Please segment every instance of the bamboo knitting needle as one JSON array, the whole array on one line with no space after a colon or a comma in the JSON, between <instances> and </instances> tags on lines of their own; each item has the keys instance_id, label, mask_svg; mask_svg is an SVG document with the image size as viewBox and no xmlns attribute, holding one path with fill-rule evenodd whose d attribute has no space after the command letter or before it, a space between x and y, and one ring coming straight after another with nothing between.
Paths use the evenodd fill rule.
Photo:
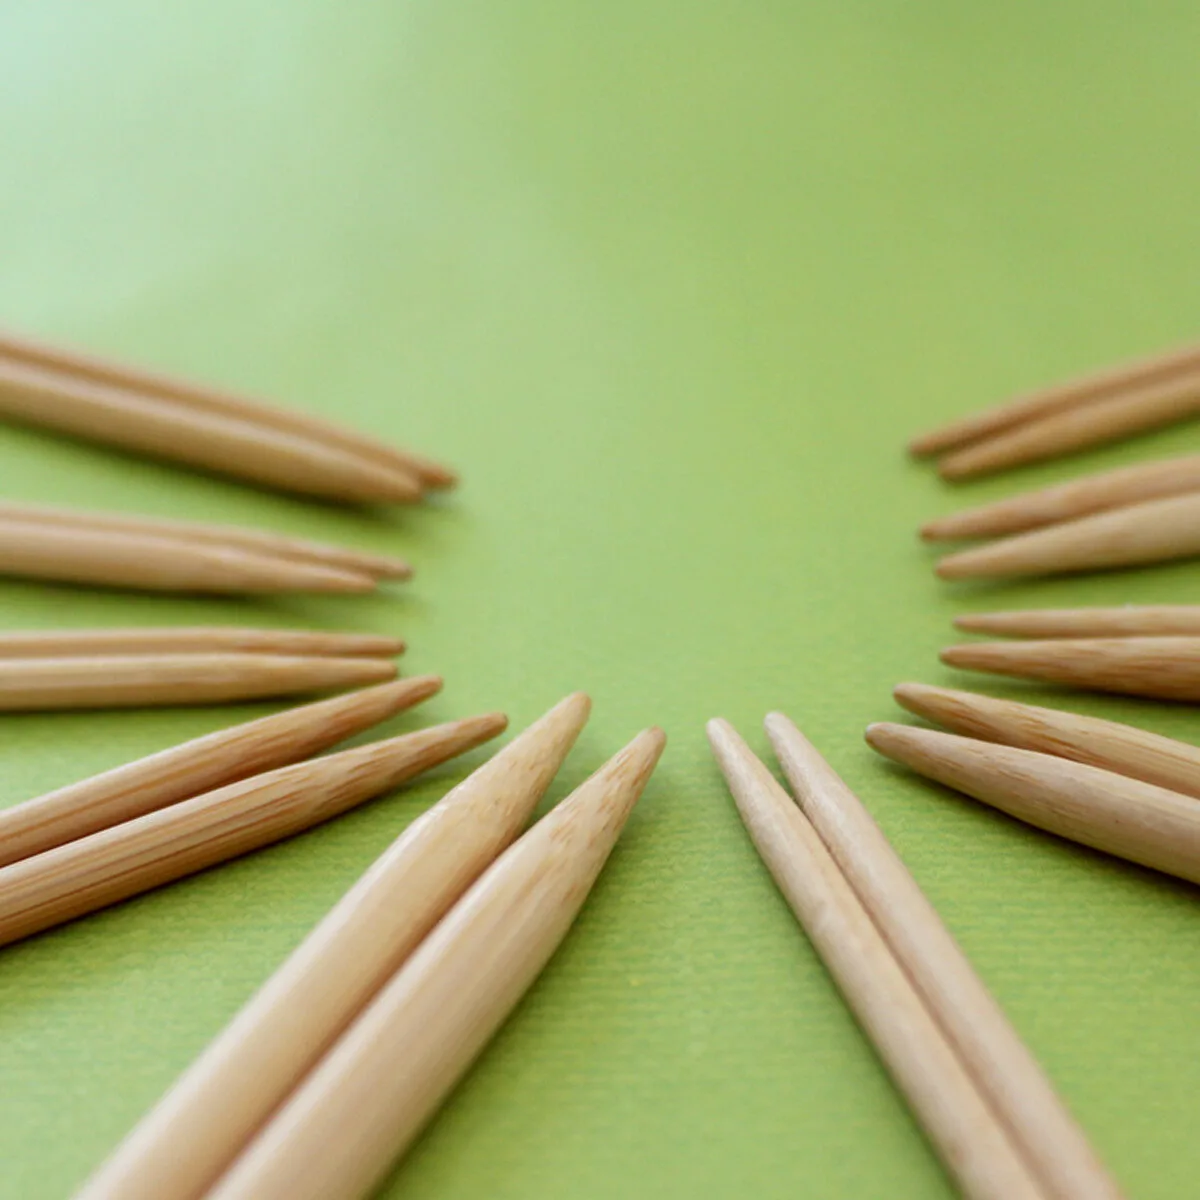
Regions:
<instances>
[{"instance_id":1,"label":"bamboo knitting needle","mask_svg":"<svg viewBox=\"0 0 1200 1200\"><path fill-rule=\"evenodd\" d=\"M117 388L40 369L0 362L0 417L10 418L278 489L349 503L407 503L421 499L421 482L409 472L384 467L340 449L284 431L265 428L250 421L124 391Z\"/></svg>"},{"instance_id":2,"label":"bamboo knitting needle","mask_svg":"<svg viewBox=\"0 0 1200 1200\"><path fill-rule=\"evenodd\" d=\"M265 1122L467 888L523 828L588 719L590 700L581 693L569 696L412 824L322 921L76 1196L76 1200L197 1200L224 1173Z\"/></svg>"},{"instance_id":3,"label":"bamboo knitting needle","mask_svg":"<svg viewBox=\"0 0 1200 1200\"><path fill-rule=\"evenodd\" d=\"M1034 826L1082 844L1195 883L1200 883L1200 808L1195 799L1104 770L1046 754L987 743L946 733L885 723L869 726L866 739L876 751L927 776Z\"/></svg>"},{"instance_id":4,"label":"bamboo knitting needle","mask_svg":"<svg viewBox=\"0 0 1200 1200\"><path fill-rule=\"evenodd\" d=\"M910 444L910 453L921 456L939 454L995 435L1032 420L1069 410L1105 397L1123 393L1184 372L1200 370L1200 346L1190 346L1177 350L1159 354L1085 376L1079 379L1029 393L916 438Z\"/></svg>"},{"instance_id":5,"label":"bamboo knitting needle","mask_svg":"<svg viewBox=\"0 0 1200 1200\"><path fill-rule=\"evenodd\" d=\"M225 594L248 593L314 592L361 593L374 590L378 581L369 574L311 563L287 560L237 548L188 543L174 538L62 527L38 522L0 520L0 573L60 582L149 590Z\"/></svg>"},{"instance_id":6,"label":"bamboo knitting needle","mask_svg":"<svg viewBox=\"0 0 1200 1200\"><path fill-rule=\"evenodd\" d=\"M24 938L291 836L341 814L494 737L505 728L506 718L494 713L445 724L262 774L175 804L0 868L0 946Z\"/></svg>"},{"instance_id":7,"label":"bamboo knitting needle","mask_svg":"<svg viewBox=\"0 0 1200 1200\"><path fill-rule=\"evenodd\" d=\"M1017 642L964 644L943 649L940 658L945 664L957 668L1034 679L1086 689L1153 698L1187 701L1200 700L1200 638L1176 637L1044 640Z\"/></svg>"},{"instance_id":8,"label":"bamboo knitting needle","mask_svg":"<svg viewBox=\"0 0 1200 1200\"><path fill-rule=\"evenodd\" d=\"M949 454L939 461L938 472L948 480L966 479L1056 457L1180 421L1200 413L1200 369L1150 383L1131 393L1098 399L1089 404L1034 420Z\"/></svg>"},{"instance_id":9,"label":"bamboo knitting needle","mask_svg":"<svg viewBox=\"0 0 1200 1200\"><path fill-rule=\"evenodd\" d=\"M726 721L714 720L707 725L710 743L752 841L858 1020L964 1195L974 1200L1047 1199L1049 1194L1041 1187L912 984L810 822Z\"/></svg>"},{"instance_id":10,"label":"bamboo knitting needle","mask_svg":"<svg viewBox=\"0 0 1200 1200\"><path fill-rule=\"evenodd\" d=\"M1119 607L1024 610L963 615L955 619L954 624L959 629L967 632L1035 639L1181 636L1200 637L1200 606L1147 606L1130 605Z\"/></svg>"},{"instance_id":11,"label":"bamboo knitting needle","mask_svg":"<svg viewBox=\"0 0 1200 1200\"><path fill-rule=\"evenodd\" d=\"M0 659L126 655L223 653L234 652L293 656L390 658L403 654L406 648L403 640L384 635L343 633L308 630L284 630L230 627L185 627L179 626L0 633Z\"/></svg>"},{"instance_id":12,"label":"bamboo knitting needle","mask_svg":"<svg viewBox=\"0 0 1200 1200\"><path fill-rule=\"evenodd\" d=\"M424 676L371 688L296 708L204 736L0 811L0 867L221 786L307 758L422 701L439 691L443 682L437 676Z\"/></svg>"},{"instance_id":13,"label":"bamboo knitting needle","mask_svg":"<svg viewBox=\"0 0 1200 1200\"><path fill-rule=\"evenodd\" d=\"M0 660L0 711L36 711L72 709L214 704L285 696L362 686L392 680L398 671L391 660L368 658L299 657L263 654L225 653L221 654L149 654Z\"/></svg>"},{"instance_id":14,"label":"bamboo knitting needle","mask_svg":"<svg viewBox=\"0 0 1200 1200\"><path fill-rule=\"evenodd\" d=\"M506 851L452 909L280 1109L229 1172L208 1195L208 1200L347 1200L368 1195L483 1049L553 954L581 908L661 754L665 739L660 729L643 733Z\"/></svg>"},{"instance_id":15,"label":"bamboo knitting needle","mask_svg":"<svg viewBox=\"0 0 1200 1200\"><path fill-rule=\"evenodd\" d=\"M70 351L11 335L0 336L0 355L17 364L48 369L138 393L181 402L205 410L248 420L266 427L294 433L363 457L381 466L417 475L426 488L453 487L457 477L446 467L308 415L287 411L262 401L88 355L74 350Z\"/></svg>"},{"instance_id":16,"label":"bamboo knitting needle","mask_svg":"<svg viewBox=\"0 0 1200 1200\"><path fill-rule=\"evenodd\" d=\"M1030 1053L864 805L787 717L775 712L766 718L766 729L799 804L894 955L1048 1196L1061 1200L1116 1200L1121 1192L1097 1158L1085 1136Z\"/></svg>"},{"instance_id":17,"label":"bamboo knitting needle","mask_svg":"<svg viewBox=\"0 0 1200 1200\"><path fill-rule=\"evenodd\" d=\"M941 558L936 572L946 579L1053 574L1132 566L1175 560L1200 554L1200 492L1133 505L1021 534Z\"/></svg>"},{"instance_id":18,"label":"bamboo knitting needle","mask_svg":"<svg viewBox=\"0 0 1200 1200\"><path fill-rule=\"evenodd\" d=\"M409 579L412 574L412 567L402 559L242 527L160 518L151 518L123 513L99 512L49 505L0 502L0 520L54 525L86 530L162 537L186 543L240 550L269 557L342 569L383 579Z\"/></svg>"},{"instance_id":19,"label":"bamboo knitting needle","mask_svg":"<svg viewBox=\"0 0 1200 1200\"><path fill-rule=\"evenodd\" d=\"M926 523L920 530L922 538L929 541L995 537L1017 533L1151 500L1200 491L1200 455L1190 455L1098 473L1065 483L1021 494L990 504L961 511Z\"/></svg>"},{"instance_id":20,"label":"bamboo knitting needle","mask_svg":"<svg viewBox=\"0 0 1200 1200\"><path fill-rule=\"evenodd\" d=\"M1200 748L1121 723L954 690L907 682L894 689L895 700L907 710L937 723L957 734L1067 758L1200 799Z\"/></svg>"}]
</instances>

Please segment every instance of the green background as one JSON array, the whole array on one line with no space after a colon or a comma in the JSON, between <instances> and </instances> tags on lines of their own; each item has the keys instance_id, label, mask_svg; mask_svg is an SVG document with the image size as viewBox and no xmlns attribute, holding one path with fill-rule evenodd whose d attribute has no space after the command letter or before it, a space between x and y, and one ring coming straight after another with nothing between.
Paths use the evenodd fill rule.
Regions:
<instances>
[{"instance_id":1,"label":"green background","mask_svg":"<svg viewBox=\"0 0 1200 1200\"><path fill-rule=\"evenodd\" d=\"M1032 483L1195 444L1189 428L953 493L900 453L909 433L1022 388L1194 336L1200 293L1195 250L1200 171L1200 9L1185 2L966 5L949 0L553 3L543 0L10 3L0 3L0 318L13 327L267 394L448 459L465 474L460 491L419 510L369 515L288 499L26 430L0 428L0 489L5 495L251 524L409 554L419 570L414 583L370 598L201 601L0 582L0 624L13 627L214 621L396 631L412 641L405 670L444 672L446 692L395 729L500 706L520 728L571 688L591 691L596 713L553 794L556 799L644 725L661 723L672 739L661 767L571 939L385 1191L403 1197L937 1197L951 1194L943 1175L749 846L705 746L703 720L723 713L763 749L759 720L773 706L789 712L865 799L1134 1197L1194 1195L1200 1159L1194 1102L1200 1089L1200 914L1193 889L1049 838L883 765L861 743L863 725L897 715L888 690L898 680L951 681L934 656L962 607L1194 599L1196 565L1000 589L940 586L912 532L922 518ZM24 1200L64 1196L80 1181L386 844L468 768L466 764L304 837L0 952L0 1195ZM261 708L5 717L0 728L0 801L7 804L257 712ZM1197 733L1192 709L1063 696L1064 703L1186 737Z\"/></svg>"}]
</instances>

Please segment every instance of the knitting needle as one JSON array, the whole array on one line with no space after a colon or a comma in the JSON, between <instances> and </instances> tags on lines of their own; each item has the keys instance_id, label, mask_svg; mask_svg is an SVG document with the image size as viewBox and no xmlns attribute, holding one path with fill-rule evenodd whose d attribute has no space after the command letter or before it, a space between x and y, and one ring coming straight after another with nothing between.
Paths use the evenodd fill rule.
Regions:
<instances>
[{"instance_id":1,"label":"knitting needle","mask_svg":"<svg viewBox=\"0 0 1200 1200\"><path fill-rule=\"evenodd\" d=\"M928 522L920 530L922 538L929 541L1005 536L1151 500L1200 491L1200 455L1190 455L1107 471L962 511Z\"/></svg>"},{"instance_id":2,"label":"knitting needle","mask_svg":"<svg viewBox=\"0 0 1200 1200\"><path fill-rule=\"evenodd\" d=\"M986 743L948 733L886 723L869 726L866 737L870 745L882 754L944 784L1043 830L1195 883L1200 883L1200 804L1193 798L1101 769L1038 752Z\"/></svg>"},{"instance_id":3,"label":"knitting needle","mask_svg":"<svg viewBox=\"0 0 1200 1200\"><path fill-rule=\"evenodd\" d=\"M894 697L901 706L958 734L1067 758L1200 799L1200 748L1121 723L954 690L907 682L894 688Z\"/></svg>"},{"instance_id":4,"label":"knitting needle","mask_svg":"<svg viewBox=\"0 0 1200 1200\"><path fill-rule=\"evenodd\" d=\"M187 543L243 550L264 556L337 568L384 579L409 579L412 574L412 567L402 559L242 527L159 518L151 518L123 513L99 512L57 506L9 502L0 504L0 520L46 524L86 530L163 537Z\"/></svg>"},{"instance_id":5,"label":"knitting needle","mask_svg":"<svg viewBox=\"0 0 1200 1200\"><path fill-rule=\"evenodd\" d=\"M35 368L0 361L0 417L6 417L278 489L349 503L407 503L421 499L421 482L410 473L381 466L333 446L318 443L289 432L264 428L246 420L123 391L112 387Z\"/></svg>"},{"instance_id":6,"label":"knitting needle","mask_svg":"<svg viewBox=\"0 0 1200 1200\"><path fill-rule=\"evenodd\" d=\"M1092 403L1031 421L946 455L938 464L939 473L949 481L970 478L1052 458L1116 440L1200 414L1200 370L1149 383L1138 390L1108 398L1097 399Z\"/></svg>"},{"instance_id":7,"label":"knitting needle","mask_svg":"<svg viewBox=\"0 0 1200 1200\"><path fill-rule=\"evenodd\" d=\"M0 660L0 711L36 711L72 709L214 704L293 695L363 686L393 679L397 672L393 661L371 658L298 657L266 654L224 653L220 654L148 654Z\"/></svg>"},{"instance_id":8,"label":"knitting needle","mask_svg":"<svg viewBox=\"0 0 1200 1200\"><path fill-rule=\"evenodd\" d=\"M193 1200L200 1197L232 1163L275 1110L468 887L524 827L587 720L591 701L579 692L565 699L413 823L343 898L77 1194L75 1200Z\"/></svg>"},{"instance_id":9,"label":"knitting needle","mask_svg":"<svg viewBox=\"0 0 1200 1200\"><path fill-rule=\"evenodd\" d=\"M16 632L0 633L0 659L126 655L235 652L306 657L314 656L390 658L404 653L405 641L385 635L340 633L322 631L220 627L163 627Z\"/></svg>"},{"instance_id":10,"label":"knitting needle","mask_svg":"<svg viewBox=\"0 0 1200 1200\"><path fill-rule=\"evenodd\" d=\"M43 523L0 519L0 573L60 582L149 590L228 594L245 593L277 593L291 591L361 593L376 589L377 579L364 573L310 563L293 561L233 547L210 546L164 537L61 527Z\"/></svg>"},{"instance_id":11,"label":"knitting needle","mask_svg":"<svg viewBox=\"0 0 1200 1200\"><path fill-rule=\"evenodd\" d=\"M752 841L858 1020L964 1195L974 1200L1015 1200L1019 1197L1048 1197L926 1006L811 823L727 722L713 719L707 726L710 743Z\"/></svg>"},{"instance_id":12,"label":"knitting needle","mask_svg":"<svg viewBox=\"0 0 1200 1200\"><path fill-rule=\"evenodd\" d=\"M17 364L48 369L125 390L189 404L200 409L236 417L268 427L307 437L318 443L342 449L385 467L417 475L426 488L452 487L457 479L446 467L310 416L281 409L265 402L74 351L70 351L11 335L0 336L0 355Z\"/></svg>"},{"instance_id":13,"label":"knitting needle","mask_svg":"<svg viewBox=\"0 0 1200 1200\"><path fill-rule=\"evenodd\" d=\"M445 724L261 774L163 808L0 868L0 945L13 942L278 841L333 818L494 737L505 728L505 717L494 713Z\"/></svg>"},{"instance_id":14,"label":"knitting needle","mask_svg":"<svg viewBox=\"0 0 1200 1200\"><path fill-rule=\"evenodd\" d=\"M910 453L921 456L939 454L995 435L1030 421L1069 410L1105 397L1123 393L1184 372L1200 370L1200 346L1188 346L1181 349L1158 354L1088 375L1079 379L1029 393L916 438L909 444Z\"/></svg>"},{"instance_id":15,"label":"knitting needle","mask_svg":"<svg viewBox=\"0 0 1200 1200\"><path fill-rule=\"evenodd\" d=\"M1141 565L1190 557L1200 553L1200 492L1141 503L1028 532L944 557L937 564L937 574L948 579L1055 574Z\"/></svg>"},{"instance_id":16,"label":"knitting needle","mask_svg":"<svg viewBox=\"0 0 1200 1200\"><path fill-rule=\"evenodd\" d=\"M209 734L0 811L0 867L224 785L307 758L422 701L439 691L442 682L437 676L423 676L371 688L311 704Z\"/></svg>"},{"instance_id":17,"label":"knitting needle","mask_svg":"<svg viewBox=\"0 0 1200 1200\"><path fill-rule=\"evenodd\" d=\"M1187 701L1200 700L1200 638L1178 637L1045 640L964 644L945 648L940 656L943 663L957 668L1040 680L1085 689L1154 698Z\"/></svg>"},{"instance_id":18,"label":"knitting needle","mask_svg":"<svg viewBox=\"0 0 1200 1200\"><path fill-rule=\"evenodd\" d=\"M1181 636L1200 637L1200 605L1129 606L1064 609L1045 609L969 614L955 618L956 628L967 632L1035 639Z\"/></svg>"},{"instance_id":19,"label":"knitting needle","mask_svg":"<svg viewBox=\"0 0 1200 1200\"><path fill-rule=\"evenodd\" d=\"M925 1004L1048 1195L1061 1200L1114 1200L1121 1194L1034 1057L1030 1053L864 805L785 715L773 712L764 722L771 742L801 808Z\"/></svg>"},{"instance_id":20,"label":"knitting needle","mask_svg":"<svg viewBox=\"0 0 1200 1200\"><path fill-rule=\"evenodd\" d=\"M665 739L659 729L645 731L499 857L439 924L279 1110L228 1173L208 1194L208 1200L348 1200L369 1194L480 1053L553 954L581 908L661 754Z\"/></svg>"}]
</instances>

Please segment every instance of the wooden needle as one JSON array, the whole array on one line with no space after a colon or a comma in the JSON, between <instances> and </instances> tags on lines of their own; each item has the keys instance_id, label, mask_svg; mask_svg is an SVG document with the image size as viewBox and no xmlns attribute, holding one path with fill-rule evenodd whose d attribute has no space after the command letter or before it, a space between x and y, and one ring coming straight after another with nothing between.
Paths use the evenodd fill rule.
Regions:
<instances>
[{"instance_id":1,"label":"wooden needle","mask_svg":"<svg viewBox=\"0 0 1200 1200\"><path fill-rule=\"evenodd\" d=\"M165 626L157 627L41 631L0 633L0 659L235 652L306 657L310 656L391 658L405 652L404 640L384 635L262 628Z\"/></svg>"},{"instance_id":2,"label":"wooden needle","mask_svg":"<svg viewBox=\"0 0 1200 1200\"><path fill-rule=\"evenodd\" d=\"M1200 806L1195 799L1105 770L1034 751L986 743L948 733L886 723L869 726L866 741L881 754L1043 830L1195 883L1200 882Z\"/></svg>"},{"instance_id":3,"label":"wooden needle","mask_svg":"<svg viewBox=\"0 0 1200 1200\"><path fill-rule=\"evenodd\" d=\"M1061 1099L864 805L787 717L775 712L766 718L766 730L799 804L895 956L1044 1189L1057 1200L1114 1200L1121 1194Z\"/></svg>"},{"instance_id":4,"label":"wooden needle","mask_svg":"<svg viewBox=\"0 0 1200 1200\"><path fill-rule=\"evenodd\" d=\"M1200 638L1178 637L1044 640L965 644L949 647L941 651L941 660L951 667L1046 681L1080 688L1160 699L1191 701L1200 700Z\"/></svg>"},{"instance_id":5,"label":"wooden needle","mask_svg":"<svg viewBox=\"0 0 1200 1200\"><path fill-rule=\"evenodd\" d=\"M361 593L374 590L378 579L365 573L308 562L292 561L239 548L185 542L175 538L56 526L44 523L0 519L0 573L59 582L148 590L222 594L307 592Z\"/></svg>"},{"instance_id":6,"label":"wooden needle","mask_svg":"<svg viewBox=\"0 0 1200 1200\"><path fill-rule=\"evenodd\" d=\"M246 420L146 396L83 379L0 360L0 417L13 419L282 490L350 503L409 503L422 498L420 479L399 469L389 469L331 445L325 445L286 431L266 428Z\"/></svg>"},{"instance_id":7,"label":"wooden needle","mask_svg":"<svg viewBox=\"0 0 1200 1200\"><path fill-rule=\"evenodd\" d=\"M1023 610L962 615L954 620L955 627L966 632L1035 639L1181 636L1200 637L1200 605L1156 606L1127 605L1119 607Z\"/></svg>"},{"instance_id":8,"label":"wooden needle","mask_svg":"<svg viewBox=\"0 0 1200 1200\"><path fill-rule=\"evenodd\" d=\"M368 1195L486 1045L557 948L583 904L661 754L665 739L660 730L650 729L637 738L505 852L452 909L280 1109L220 1183L208 1193L208 1200L347 1200Z\"/></svg>"},{"instance_id":9,"label":"wooden needle","mask_svg":"<svg viewBox=\"0 0 1200 1200\"><path fill-rule=\"evenodd\" d=\"M297 434L362 457L384 467L417 475L426 488L453 487L457 477L446 467L311 416L285 410L259 400L104 359L74 350L70 351L10 334L0 337L0 355L14 363L43 368L146 395L180 402L200 409L247 420L269 428Z\"/></svg>"},{"instance_id":10,"label":"wooden needle","mask_svg":"<svg viewBox=\"0 0 1200 1200\"><path fill-rule=\"evenodd\" d=\"M1033 420L1073 409L1100 399L1127 392L1181 373L1200 370L1200 346L1188 346L1181 349L1158 354L1088 375L1078 379L1029 393L916 438L910 444L910 452L916 455L940 454L997 434Z\"/></svg>"},{"instance_id":11,"label":"wooden needle","mask_svg":"<svg viewBox=\"0 0 1200 1200\"><path fill-rule=\"evenodd\" d=\"M973 1200L1012 1200L1048 1196L1018 1152L1008 1132L999 1121L810 822L726 721L714 720L708 723L708 737L751 839L812 942L963 1194Z\"/></svg>"},{"instance_id":12,"label":"wooden needle","mask_svg":"<svg viewBox=\"0 0 1200 1200\"><path fill-rule=\"evenodd\" d=\"M241 779L307 758L430 697L442 687L437 676L423 676L371 688L293 709L198 738L0 811L0 867Z\"/></svg>"},{"instance_id":13,"label":"wooden needle","mask_svg":"<svg viewBox=\"0 0 1200 1200\"><path fill-rule=\"evenodd\" d=\"M1145 384L1137 390L1033 420L949 454L939 461L938 472L948 480L966 479L1056 457L1123 438L1200 414L1200 369Z\"/></svg>"},{"instance_id":14,"label":"wooden needle","mask_svg":"<svg viewBox=\"0 0 1200 1200\"><path fill-rule=\"evenodd\" d=\"M588 719L590 700L577 693L563 701L414 822L337 905L190 1068L76 1196L76 1200L198 1200L238 1156L269 1117L475 879L522 830Z\"/></svg>"},{"instance_id":15,"label":"wooden needle","mask_svg":"<svg viewBox=\"0 0 1200 1200\"><path fill-rule=\"evenodd\" d=\"M10 943L278 841L330 819L499 734L507 723L502 714L489 714L446 724L265 773L175 804L0 868L0 945Z\"/></svg>"},{"instance_id":16,"label":"wooden needle","mask_svg":"<svg viewBox=\"0 0 1200 1200\"><path fill-rule=\"evenodd\" d=\"M947 579L1055 574L1124 567L1175 560L1200 554L1200 492L1135 504L1007 538L941 558L936 573Z\"/></svg>"},{"instance_id":17,"label":"wooden needle","mask_svg":"<svg viewBox=\"0 0 1200 1200\"><path fill-rule=\"evenodd\" d=\"M0 711L24 711L215 704L294 695L364 686L394 679L397 666L389 660L370 658L299 657L268 654L213 653L209 654L147 654L46 658L0 659Z\"/></svg>"},{"instance_id":18,"label":"wooden needle","mask_svg":"<svg viewBox=\"0 0 1200 1200\"><path fill-rule=\"evenodd\" d=\"M1191 455L1102 472L1042 489L1024 493L993 503L961 511L926 523L920 530L922 538L929 541L1005 536L1151 500L1200 491L1200 455Z\"/></svg>"},{"instance_id":19,"label":"wooden needle","mask_svg":"<svg viewBox=\"0 0 1200 1200\"><path fill-rule=\"evenodd\" d=\"M184 543L246 551L257 555L336 568L385 579L409 579L412 574L412 567L402 559L236 526L147 517L124 513L101 512L50 505L0 502L0 520L53 525L76 529L168 538Z\"/></svg>"},{"instance_id":20,"label":"wooden needle","mask_svg":"<svg viewBox=\"0 0 1200 1200\"><path fill-rule=\"evenodd\" d=\"M987 697L973 693L907 682L894 689L895 699L906 709L961 735L1059 756L1107 770L1183 794L1200 797L1200 748L1117 722Z\"/></svg>"}]
</instances>

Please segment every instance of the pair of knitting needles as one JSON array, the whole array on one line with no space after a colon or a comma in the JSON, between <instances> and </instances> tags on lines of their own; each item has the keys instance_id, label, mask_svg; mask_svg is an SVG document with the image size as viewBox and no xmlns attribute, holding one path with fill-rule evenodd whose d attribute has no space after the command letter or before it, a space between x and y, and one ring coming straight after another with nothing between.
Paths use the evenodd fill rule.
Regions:
<instances>
[{"instance_id":1,"label":"pair of knitting needles","mask_svg":"<svg viewBox=\"0 0 1200 1200\"><path fill-rule=\"evenodd\" d=\"M404 641L383 636L288 630L263 630L213 627L86 630L64 632L0 634L0 711L19 711L213 704L263 699L366 686L394 679L398 670L392 658L405 650Z\"/></svg>"},{"instance_id":2,"label":"pair of knitting needles","mask_svg":"<svg viewBox=\"0 0 1200 1200\"><path fill-rule=\"evenodd\" d=\"M0 337L0 416L238 478L255 484L342 502L361 503L410 503L421 499L426 490L453 486L456 477L444 466L317 419L286 411L249 398L11 336Z\"/></svg>"},{"instance_id":3,"label":"pair of knitting needles","mask_svg":"<svg viewBox=\"0 0 1200 1200\"><path fill-rule=\"evenodd\" d=\"M18 940L285 838L341 814L498 735L506 726L505 716L495 713L460 720L305 761L308 757L425 700L441 688L440 678L420 677L321 702L204 737L1 811L0 819L0 945Z\"/></svg>"},{"instance_id":4,"label":"pair of knitting needles","mask_svg":"<svg viewBox=\"0 0 1200 1200\"><path fill-rule=\"evenodd\" d=\"M1109 442L1200 414L1200 346L1188 346L1015 398L1007 403L918 437L909 445L912 453L922 456L939 455L938 470L944 478L957 480L988 474Z\"/></svg>"},{"instance_id":5,"label":"pair of knitting needles","mask_svg":"<svg viewBox=\"0 0 1200 1200\"><path fill-rule=\"evenodd\" d=\"M793 800L726 721L709 722L709 739L753 842L964 1195L977 1200L1115 1200L1121 1194L1042 1071L865 808L791 722L779 713L766 718L767 732L797 799Z\"/></svg>"},{"instance_id":6,"label":"pair of knitting needles","mask_svg":"<svg viewBox=\"0 0 1200 1200\"><path fill-rule=\"evenodd\" d=\"M1127 477L1136 475L1139 486L1148 474L1177 482L1180 494L1160 495L1055 523L1041 523L1041 515L1051 512L1062 496L1099 495L1106 488L1102 480L1084 480L948 517L925 526L922 532L926 540L981 535L985 530L1037 518L1039 526L942 557L936 565L937 574L948 579L1044 575L1129 567L1188 558L1200 553L1200 458L1183 460L1187 470L1176 472L1172 464L1155 464L1120 472Z\"/></svg>"},{"instance_id":7,"label":"pair of knitting needles","mask_svg":"<svg viewBox=\"0 0 1200 1200\"><path fill-rule=\"evenodd\" d=\"M560 703L410 826L327 916L77 1194L77 1200L345 1200L367 1195L424 1126L548 961L584 902L661 754L665 738L657 728L644 732L524 835L520 834L589 717L590 701L579 693Z\"/></svg>"},{"instance_id":8,"label":"pair of knitting needles","mask_svg":"<svg viewBox=\"0 0 1200 1200\"><path fill-rule=\"evenodd\" d=\"M373 591L382 580L406 580L413 574L408 562L394 557L240 527L82 510L54 506L0 502L0 573L64 582L165 591L217 593L276 593L292 591L358 593Z\"/></svg>"},{"instance_id":9,"label":"pair of knitting needles","mask_svg":"<svg viewBox=\"0 0 1200 1200\"><path fill-rule=\"evenodd\" d=\"M1094 690L1176 701L1200 701L1200 606L1131 606L1124 608L1045 610L974 614L956 619L959 629L1027 640L965 644L948 647L941 652L941 661L956 668L994 673Z\"/></svg>"},{"instance_id":10,"label":"pair of knitting needles","mask_svg":"<svg viewBox=\"0 0 1200 1200\"><path fill-rule=\"evenodd\" d=\"M866 739L875 750L927 776L1043 830L1192 882L1200 884L1200 751L1194 746L1114 722L910 682L895 689L896 700L908 710L948 729L951 733L887 723L870 726Z\"/></svg>"}]
</instances>

